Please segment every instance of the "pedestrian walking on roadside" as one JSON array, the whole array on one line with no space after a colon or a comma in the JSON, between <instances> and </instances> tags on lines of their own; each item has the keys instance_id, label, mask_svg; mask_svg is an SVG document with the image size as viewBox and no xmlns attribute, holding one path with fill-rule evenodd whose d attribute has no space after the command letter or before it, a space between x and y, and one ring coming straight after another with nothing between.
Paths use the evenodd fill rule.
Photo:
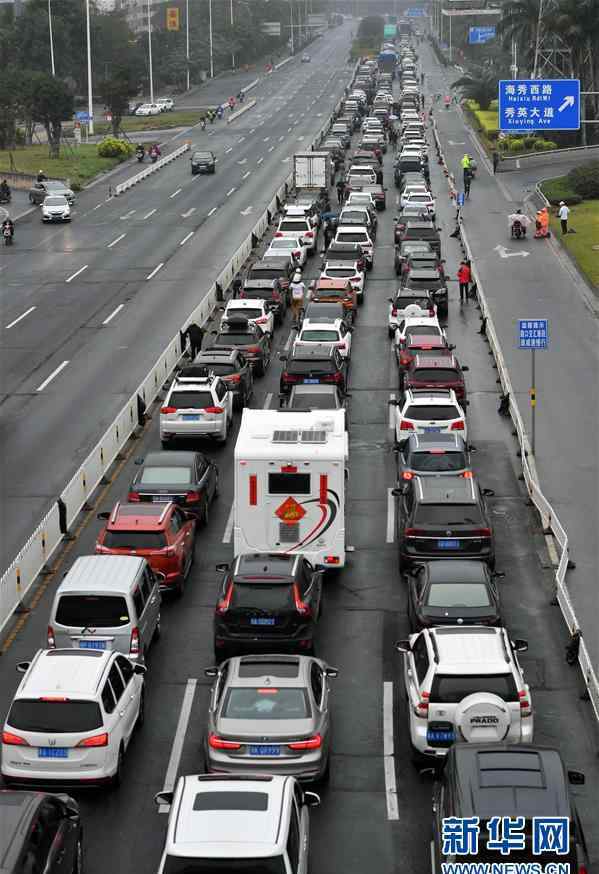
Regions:
<instances>
[{"instance_id":1,"label":"pedestrian walking on roadside","mask_svg":"<svg viewBox=\"0 0 599 874\"><path fill-rule=\"evenodd\" d=\"M568 221L570 210L564 201L560 201L558 215L561 225L562 235L568 234Z\"/></svg>"},{"instance_id":2,"label":"pedestrian walking on roadside","mask_svg":"<svg viewBox=\"0 0 599 874\"><path fill-rule=\"evenodd\" d=\"M188 338L191 359L193 360L201 350L204 335L204 331L200 326L195 323L190 323L183 335Z\"/></svg>"},{"instance_id":3,"label":"pedestrian walking on roadside","mask_svg":"<svg viewBox=\"0 0 599 874\"><path fill-rule=\"evenodd\" d=\"M459 285L460 299L460 303L467 302L468 298L470 282L472 277L469 262L465 260L462 260L459 267L457 275Z\"/></svg>"},{"instance_id":4,"label":"pedestrian walking on roadside","mask_svg":"<svg viewBox=\"0 0 599 874\"><path fill-rule=\"evenodd\" d=\"M469 200L470 192L471 182L473 178L473 171L468 167L463 170L464 190L465 198Z\"/></svg>"},{"instance_id":5,"label":"pedestrian walking on roadside","mask_svg":"<svg viewBox=\"0 0 599 874\"><path fill-rule=\"evenodd\" d=\"M326 251L328 249L334 237L335 233L333 225L332 219L326 219L324 223L323 233L324 239L324 247Z\"/></svg>"},{"instance_id":6,"label":"pedestrian walking on roadside","mask_svg":"<svg viewBox=\"0 0 599 874\"><path fill-rule=\"evenodd\" d=\"M498 152L495 148L492 153L493 170L493 174L495 175L499 164L500 157Z\"/></svg>"},{"instance_id":7,"label":"pedestrian walking on roadside","mask_svg":"<svg viewBox=\"0 0 599 874\"><path fill-rule=\"evenodd\" d=\"M338 197L338 202L341 206L343 203L345 195L345 182L343 178L340 178L336 184L337 195Z\"/></svg>"},{"instance_id":8,"label":"pedestrian walking on roadside","mask_svg":"<svg viewBox=\"0 0 599 874\"><path fill-rule=\"evenodd\" d=\"M304 304L305 286L302 280L301 271L297 270L294 275L289 287L291 295L291 304L294 326L299 327L300 315Z\"/></svg>"}]
</instances>

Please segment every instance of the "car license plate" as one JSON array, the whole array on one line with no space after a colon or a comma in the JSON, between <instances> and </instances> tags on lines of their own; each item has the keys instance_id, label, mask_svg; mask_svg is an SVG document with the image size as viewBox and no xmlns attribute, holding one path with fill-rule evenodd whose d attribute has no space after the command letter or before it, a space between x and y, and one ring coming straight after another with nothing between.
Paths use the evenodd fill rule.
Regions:
<instances>
[{"instance_id":1,"label":"car license plate","mask_svg":"<svg viewBox=\"0 0 599 874\"><path fill-rule=\"evenodd\" d=\"M436 742L454 742L455 738L454 732L449 730L427 730L427 743Z\"/></svg>"},{"instance_id":2,"label":"car license plate","mask_svg":"<svg viewBox=\"0 0 599 874\"><path fill-rule=\"evenodd\" d=\"M276 619L273 617L253 617L249 620L251 625L264 626L272 626L276 624Z\"/></svg>"},{"instance_id":3,"label":"car license plate","mask_svg":"<svg viewBox=\"0 0 599 874\"><path fill-rule=\"evenodd\" d=\"M79 640L79 648L85 649L100 650L106 650L106 641L102 640Z\"/></svg>"},{"instance_id":4,"label":"car license plate","mask_svg":"<svg viewBox=\"0 0 599 874\"><path fill-rule=\"evenodd\" d=\"M443 429L439 426L425 426L424 429L423 429L425 433L440 433Z\"/></svg>"},{"instance_id":5,"label":"car license plate","mask_svg":"<svg viewBox=\"0 0 599 874\"><path fill-rule=\"evenodd\" d=\"M249 754L252 756L280 756L280 747L272 745L249 745Z\"/></svg>"},{"instance_id":6,"label":"car license plate","mask_svg":"<svg viewBox=\"0 0 599 874\"><path fill-rule=\"evenodd\" d=\"M439 549L459 549L460 545L460 541L456 539L441 539L437 541L437 545Z\"/></svg>"},{"instance_id":7,"label":"car license plate","mask_svg":"<svg viewBox=\"0 0 599 874\"><path fill-rule=\"evenodd\" d=\"M201 415L197 414L183 414L182 417L183 421L197 421L201 419Z\"/></svg>"},{"instance_id":8,"label":"car license plate","mask_svg":"<svg viewBox=\"0 0 599 874\"><path fill-rule=\"evenodd\" d=\"M305 384L318 384L320 380L311 378L309 379L304 379L303 382Z\"/></svg>"},{"instance_id":9,"label":"car license plate","mask_svg":"<svg viewBox=\"0 0 599 874\"><path fill-rule=\"evenodd\" d=\"M48 747L42 747L38 749L38 758L68 758L68 748Z\"/></svg>"}]
</instances>

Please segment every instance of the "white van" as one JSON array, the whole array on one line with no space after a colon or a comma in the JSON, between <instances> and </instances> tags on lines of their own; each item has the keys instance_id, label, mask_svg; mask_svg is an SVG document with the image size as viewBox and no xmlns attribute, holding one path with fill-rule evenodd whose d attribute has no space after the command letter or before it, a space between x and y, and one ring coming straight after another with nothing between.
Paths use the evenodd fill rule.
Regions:
<instances>
[{"instance_id":1,"label":"white van","mask_svg":"<svg viewBox=\"0 0 599 874\"><path fill-rule=\"evenodd\" d=\"M327 568L339 568L345 566L346 556L345 536L346 470L349 452L344 410L284 411L245 408L235 449L234 555L262 552L279 552L301 554L314 564Z\"/></svg>"}]
</instances>

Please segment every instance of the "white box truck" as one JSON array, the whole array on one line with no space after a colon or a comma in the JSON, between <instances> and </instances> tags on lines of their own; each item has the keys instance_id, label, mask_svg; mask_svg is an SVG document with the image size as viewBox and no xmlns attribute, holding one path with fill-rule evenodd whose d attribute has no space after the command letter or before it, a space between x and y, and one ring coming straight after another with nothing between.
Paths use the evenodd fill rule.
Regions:
<instances>
[{"instance_id":1,"label":"white box truck","mask_svg":"<svg viewBox=\"0 0 599 874\"><path fill-rule=\"evenodd\" d=\"M294 185L296 190L305 189L314 189L318 191L321 189L327 189L331 176L331 162L329 152L323 152L311 151L298 153L294 154Z\"/></svg>"},{"instance_id":2,"label":"white box truck","mask_svg":"<svg viewBox=\"0 0 599 874\"><path fill-rule=\"evenodd\" d=\"M244 408L235 450L234 519L234 555L262 552L279 552L305 555L313 564L333 569L343 567L346 559L346 522L345 517L348 444L344 410L318 411L281 411Z\"/></svg>"}]
</instances>

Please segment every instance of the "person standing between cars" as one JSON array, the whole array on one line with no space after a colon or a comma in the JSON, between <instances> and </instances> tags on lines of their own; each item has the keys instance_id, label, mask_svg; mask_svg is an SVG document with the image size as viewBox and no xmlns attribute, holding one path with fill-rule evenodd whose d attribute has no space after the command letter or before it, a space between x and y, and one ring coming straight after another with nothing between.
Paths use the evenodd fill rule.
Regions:
<instances>
[{"instance_id":1,"label":"person standing between cars","mask_svg":"<svg viewBox=\"0 0 599 874\"><path fill-rule=\"evenodd\" d=\"M335 233L333 226L333 222L331 218L325 219L323 234L324 232L324 246L326 251L328 249L334 237Z\"/></svg>"},{"instance_id":2,"label":"person standing between cars","mask_svg":"<svg viewBox=\"0 0 599 874\"><path fill-rule=\"evenodd\" d=\"M204 331L198 324L191 322L184 333L184 335L189 341L190 354L192 361L196 356L201 350L204 335Z\"/></svg>"},{"instance_id":3,"label":"person standing between cars","mask_svg":"<svg viewBox=\"0 0 599 874\"><path fill-rule=\"evenodd\" d=\"M343 203L345 194L345 182L343 178L340 178L337 183L336 186L338 199L338 203L341 205Z\"/></svg>"},{"instance_id":4,"label":"person standing between cars","mask_svg":"<svg viewBox=\"0 0 599 874\"><path fill-rule=\"evenodd\" d=\"M468 261L463 260L460 264L457 275L459 284L460 298L460 303L467 301L468 297L469 287L472 278L471 271Z\"/></svg>"},{"instance_id":5,"label":"person standing between cars","mask_svg":"<svg viewBox=\"0 0 599 874\"><path fill-rule=\"evenodd\" d=\"M291 294L291 305L294 324L299 327L299 318L304 302L305 286L302 280L302 276L301 271L297 270L294 275L289 287Z\"/></svg>"},{"instance_id":6,"label":"person standing between cars","mask_svg":"<svg viewBox=\"0 0 599 874\"><path fill-rule=\"evenodd\" d=\"M564 201L560 201L558 215L561 225L562 235L568 234L568 221L570 209L569 208Z\"/></svg>"}]
</instances>

